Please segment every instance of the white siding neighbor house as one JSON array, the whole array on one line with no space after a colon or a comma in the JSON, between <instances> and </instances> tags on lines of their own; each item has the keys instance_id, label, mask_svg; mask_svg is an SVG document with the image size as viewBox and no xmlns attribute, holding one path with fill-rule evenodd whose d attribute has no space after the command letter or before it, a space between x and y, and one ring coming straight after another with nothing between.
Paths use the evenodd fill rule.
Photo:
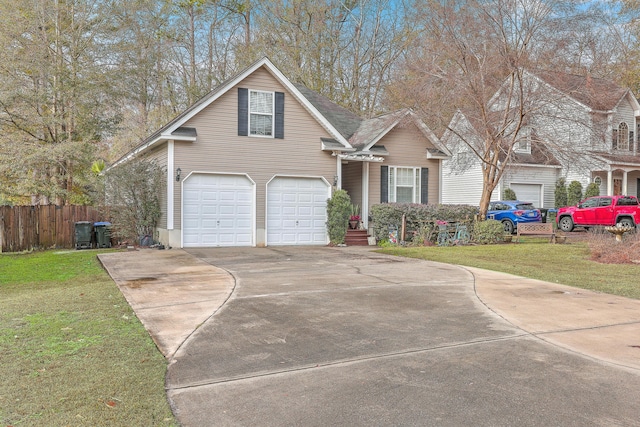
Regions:
<instances>
[{"instance_id":1,"label":"white siding neighbor house","mask_svg":"<svg viewBox=\"0 0 640 427\"><path fill-rule=\"evenodd\" d=\"M535 92L536 106L528 110L521 132L521 142L517 143L509 157L502 156L505 172L491 199L499 200L507 187L514 190L518 199L530 202L541 208L554 208L555 182L563 176L568 183L577 180L585 187L593 181L600 186L600 194L640 195L640 120L640 105L630 90L603 79L544 71L546 72L523 72L523 87ZM478 129L463 111L457 111L440 141L452 152L452 157L442 163L442 202L479 204L482 187L482 172L479 159L472 153L468 143L481 138ZM458 135L465 135L466 144ZM499 92L494 101L498 106Z\"/></svg>"}]
</instances>

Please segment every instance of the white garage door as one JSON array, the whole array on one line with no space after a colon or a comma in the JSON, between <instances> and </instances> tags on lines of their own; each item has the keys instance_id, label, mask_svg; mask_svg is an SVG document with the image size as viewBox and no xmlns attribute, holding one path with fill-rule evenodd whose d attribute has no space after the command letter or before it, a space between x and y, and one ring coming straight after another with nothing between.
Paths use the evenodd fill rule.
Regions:
<instances>
[{"instance_id":1,"label":"white garage door","mask_svg":"<svg viewBox=\"0 0 640 427\"><path fill-rule=\"evenodd\" d=\"M330 196L328 183L319 178L276 177L267 185L267 212L266 216L267 234L267 245L307 245L326 244L328 240L326 225L326 201Z\"/></svg>"},{"instance_id":2,"label":"white garage door","mask_svg":"<svg viewBox=\"0 0 640 427\"><path fill-rule=\"evenodd\" d=\"M183 182L183 247L248 246L253 245L254 207L254 185L248 177L241 175L192 174Z\"/></svg>"},{"instance_id":3,"label":"white garage door","mask_svg":"<svg viewBox=\"0 0 640 427\"><path fill-rule=\"evenodd\" d=\"M536 208L542 207L542 184L511 184L511 189L515 192L516 196L519 201L524 201L532 203Z\"/></svg>"}]
</instances>

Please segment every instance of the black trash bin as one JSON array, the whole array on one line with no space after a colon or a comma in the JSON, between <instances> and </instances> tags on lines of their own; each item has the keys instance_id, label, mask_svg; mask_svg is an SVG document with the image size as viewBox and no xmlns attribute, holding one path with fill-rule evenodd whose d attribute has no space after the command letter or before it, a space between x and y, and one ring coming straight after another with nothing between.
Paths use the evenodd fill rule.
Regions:
<instances>
[{"instance_id":1,"label":"black trash bin","mask_svg":"<svg viewBox=\"0 0 640 427\"><path fill-rule=\"evenodd\" d=\"M111 247L111 222L101 221L103 222L96 222L92 225L94 225L96 240L95 238L97 248L107 248Z\"/></svg>"},{"instance_id":2,"label":"black trash bin","mask_svg":"<svg viewBox=\"0 0 640 427\"><path fill-rule=\"evenodd\" d=\"M547 221L548 209L541 208L540 210L541 214L541 219L543 223L546 223Z\"/></svg>"},{"instance_id":3,"label":"black trash bin","mask_svg":"<svg viewBox=\"0 0 640 427\"><path fill-rule=\"evenodd\" d=\"M76 249L91 249L93 246L93 224L88 221L80 221L75 223L75 243Z\"/></svg>"}]
</instances>

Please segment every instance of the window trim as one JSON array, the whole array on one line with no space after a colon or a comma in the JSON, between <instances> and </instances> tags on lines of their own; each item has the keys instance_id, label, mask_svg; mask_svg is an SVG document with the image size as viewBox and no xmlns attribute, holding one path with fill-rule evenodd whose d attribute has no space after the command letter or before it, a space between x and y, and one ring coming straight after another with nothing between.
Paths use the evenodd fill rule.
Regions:
<instances>
[{"instance_id":1,"label":"window trim","mask_svg":"<svg viewBox=\"0 0 640 427\"><path fill-rule=\"evenodd\" d=\"M247 109L248 113L247 122L248 132L248 136L252 137L265 138L275 138L275 108L276 110L275 101L275 92L269 91L249 89L247 103L248 101ZM271 94L271 113L254 112L251 108L251 103L252 95L257 93L262 93ZM267 116L271 116L271 134L260 134L252 133L252 115Z\"/></svg>"}]
</instances>

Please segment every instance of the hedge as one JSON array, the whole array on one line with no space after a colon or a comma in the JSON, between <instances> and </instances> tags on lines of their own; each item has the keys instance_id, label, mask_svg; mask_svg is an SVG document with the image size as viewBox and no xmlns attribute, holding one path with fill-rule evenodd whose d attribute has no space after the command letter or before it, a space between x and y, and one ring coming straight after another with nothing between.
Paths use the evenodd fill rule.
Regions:
<instances>
[{"instance_id":1,"label":"hedge","mask_svg":"<svg viewBox=\"0 0 640 427\"><path fill-rule=\"evenodd\" d=\"M408 234L414 231L418 231L427 224L439 221L456 222L466 222L470 227L479 210L478 206L466 205L420 204L394 203L385 203L383 204L372 205L370 213L374 235L378 241L388 239L389 228L401 228L402 215L406 214L406 220L407 240L412 237Z\"/></svg>"}]
</instances>

